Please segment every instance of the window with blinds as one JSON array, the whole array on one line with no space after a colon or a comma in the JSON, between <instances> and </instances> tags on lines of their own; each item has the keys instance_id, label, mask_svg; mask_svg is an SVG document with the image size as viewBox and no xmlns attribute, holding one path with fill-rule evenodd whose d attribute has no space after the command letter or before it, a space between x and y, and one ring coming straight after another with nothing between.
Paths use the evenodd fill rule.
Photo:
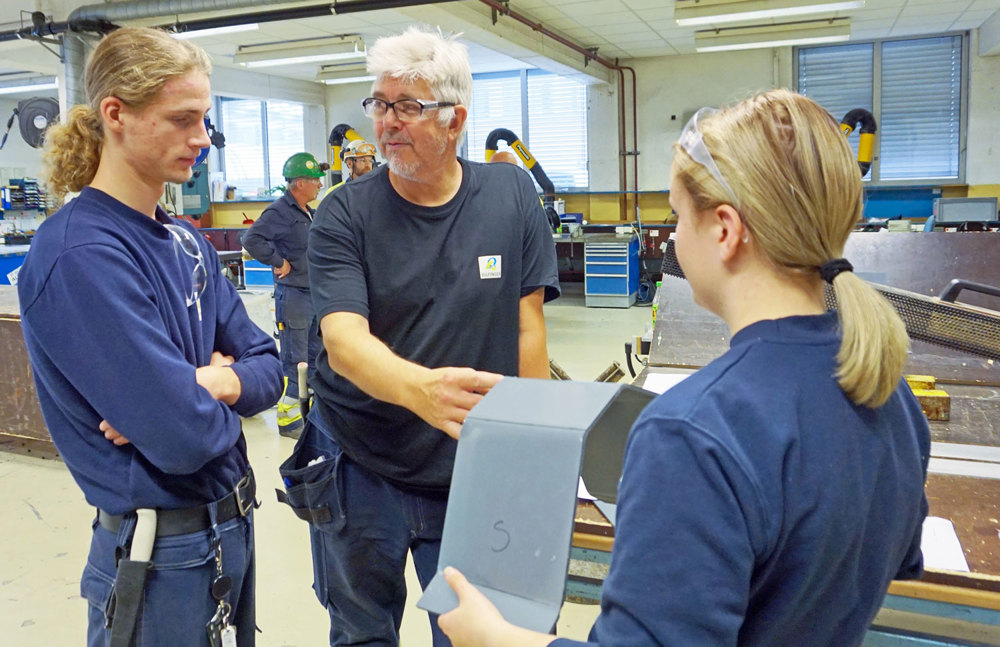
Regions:
<instances>
[{"instance_id":1,"label":"window with blinds","mask_svg":"<svg viewBox=\"0 0 1000 647\"><path fill-rule=\"evenodd\" d=\"M511 129L518 137L525 138L522 119L521 78L520 71L508 73L480 74L474 76L472 104L469 108L469 116L467 130L467 158L474 161L485 161L485 143L489 133L498 128Z\"/></svg>"},{"instance_id":2,"label":"window with blinds","mask_svg":"<svg viewBox=\"0 0 1000 647\"><path fill-rule=\"evenodd\" d=\"M799 92L820 104L839 122L850 110L858 107L873 111L873 60L874 44L864 44L817 48L803 48L798 51ZM857 154L859 136L855 133L850 140L853 152Z\"/></svg>"},{"instance_id":3,"label":"window with blinds","mask_svg":"<svg viewBox=\"0 0 1000 647\"><path fill-rule=\"evenodd\" d=\"M226 184L236 187L237 193L246 196L256 196L261 189L268 191L285 183L281 173L284 161L293 154L304 150L304 105L288 102L239 99L219 97L220 130L226 135L226 146L220 151Z\"/></svg>"},{"instance_id":4,"label":"window with blinds","mask_svg":"<svg viewBox=\"0 0 1000 647\"><path fill-rule=\"evenodd\" d=\"M268 151L269 189L286 183L282 173L284 162L294 154L304 151L304 108L303 104L275 101L267 101L265 105L268 140Z\"/></svg>"},{"instance_id":5,"label":"window with blinds","mask_svg":"<svg viewBox=\"0 0 1000 647\"><path fill-rule=\"evenodd\" d=\"M882 180L909 179L958 179L959 175L960 133L961 129L962 36L886 42L882 44L881 117L879 121L881 135L880 174Z\"/></svg>"},{"instance_id":6,"label":"window with blinds","mask_svg":"<svg viewBox=\"0 0 1000 647\"><path fill-rule=\"evenodd\" d=\"M532 70L527 73L528 121L528 146L556 188L568 188L585 189L589 186L586 86L574 80L549 73Z\"/></svg>"},{"instance_id":7,"label":"window with blinds","mask_svg":"<svg viewBox=\"0 0 1000 647\"><path fill-rule=\"evenodd\" d=\"M586 189L589 184L588 159L586 86L573 80L540 70L532 70L474 75L473 101L469 113L467 137L467 158L474 160L483 160L487 135L495 128L505 128L514 132L525 144L542 167L557 189Z\"/></svg>"},{"instance_id":8,"label":"window with blinds","mask_svg":"<svg viewBox=\"0 0 1000 647\"><path fill-rule=\"evenodd\" d=\"M869 178L876 182L897 182L962 180L961 141L963 132L962 113L964 38L960 35L885 41L837 46L798 48L796 58L798 91L818 102L839 120L852 108L860 107L872 110L878 125L877 158ZM857 136L852 134L852 144L856 152Z\"/></svg>"}]
</instances>

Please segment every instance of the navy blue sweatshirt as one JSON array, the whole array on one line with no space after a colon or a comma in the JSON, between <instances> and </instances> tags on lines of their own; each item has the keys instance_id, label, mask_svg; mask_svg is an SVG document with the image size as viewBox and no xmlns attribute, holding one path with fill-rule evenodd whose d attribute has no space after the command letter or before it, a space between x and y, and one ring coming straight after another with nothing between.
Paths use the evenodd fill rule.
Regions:
<instances>
[{"instance_id":1,"label":"navy blue sweatshirt","mask_svg":"<svg viewBox=\"0 0 1000 647\"><path fill-rule=\"evenodd\" d=\"M844 647L860 645L892 579L916 578L922 573L921 528L928 506L923 491L930 445L928 425L914 396L903 381L885 405L875 410L852 404L833 378L839 342L836 314L756 322L735 334L727 353L653 401L636 421L628 440L618 501L616 537L599 616L590 636L593 645L774 646ZM557 640L554 647L569 647L573 641Z\"/></svg>"},{"instance_id":2,"label":"navy blue sweatshirt","mask_svg":"<svg viewBox=\"0 0 1000 647\"><path fill-rule=\"evenodd\" d=\"M24 333L42 411L53 441L89 503L115 514L143 507L170 509L202 504L223 497L249 468L240 417L253 415L273 405L281 394L282 376L274 340L252 323L235 289L221 273L217 253L191 225L158 212L156 221L97 190L85 187L81 194L40 225L19 276L18 288ZM213 350L233 356L243 392L234 407L216 400L196 382L195 368L209 364ZM199 308L187 302L192 293L195 258L180 251L165 223L183 226L199 246L208 275ZM119 447L105 439L98 427L103 418L132 443Z\"/></svg>"}]
</instances>

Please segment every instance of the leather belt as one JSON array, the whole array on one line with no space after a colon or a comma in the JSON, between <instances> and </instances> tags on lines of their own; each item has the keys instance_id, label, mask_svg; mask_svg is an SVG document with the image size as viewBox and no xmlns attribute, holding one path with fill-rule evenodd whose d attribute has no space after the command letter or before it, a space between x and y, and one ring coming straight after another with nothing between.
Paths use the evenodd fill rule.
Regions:
<instances>
[{"instance_id":1,"label":"leather belt","mask_svg":"<svg viewBox=\"0 0 1000 647\"><path fill-rule=\"evenodd\" d=\"M160 537L187 534L208 529L211 525L207 504L183 509L157 510L157 519L156 536ZM255 499L256 485L252 470L248 472L234 487L233 491L218 501L217 520L220 524L238 516L245 516L256 506ZM117 534L123 519L123 515L112 515L98 508L98 522L104 529Z\"/></svg>"}]
</instances>

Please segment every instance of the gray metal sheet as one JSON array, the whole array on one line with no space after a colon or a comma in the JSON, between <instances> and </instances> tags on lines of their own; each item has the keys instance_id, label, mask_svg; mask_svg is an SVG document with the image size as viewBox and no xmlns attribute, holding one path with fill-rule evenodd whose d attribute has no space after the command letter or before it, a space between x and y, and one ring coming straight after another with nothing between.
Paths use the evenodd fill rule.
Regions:
<instances>
[{"instance_id":1,"label":"gray metal sheet","mask_svg":"<svg viewBox=\"0 0 1000 647\"><path fill-rule=\"evenodd\" d=\"M443 577L443 568L454 565L496 605L508 622L546 633L555 625L563 598L576 503L577 484L584 458L584 444L598 438L608 458L595 470L599 485L616 492L621 470L621 454L632 422L653 395L625 385L505 378L471 411L464 424L457 450L437 572L417 605L434 613L444 613L455 607L458 601ZM561 416L568 422L560 427L554 421Z\"/></svg>"}]
</instances>

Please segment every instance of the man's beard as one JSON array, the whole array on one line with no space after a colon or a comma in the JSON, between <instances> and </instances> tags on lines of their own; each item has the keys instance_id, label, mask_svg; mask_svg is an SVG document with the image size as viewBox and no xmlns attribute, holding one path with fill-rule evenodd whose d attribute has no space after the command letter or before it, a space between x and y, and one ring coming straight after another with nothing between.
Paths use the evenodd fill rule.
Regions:
<instances>
[{"instance_id":1,"label":"man's beard","mask_svg":"<svg viewBox=\"0 0 1000 647\"><path fill-rule=\"evenodd\" d=\"M382 145L382 153L386 160L390 170L394 174L408 180L415 181L419 180L419 172L424 165L423 160L419 155L413 162L404 162L396 155L386 155L385 144L383 140ZM432 142L429 148L427 156L435 159L440 158L447 149L448 142L447 137L443 137ZM412 144L412 140L406 143Z\"/></svg>"}]
</instances>

